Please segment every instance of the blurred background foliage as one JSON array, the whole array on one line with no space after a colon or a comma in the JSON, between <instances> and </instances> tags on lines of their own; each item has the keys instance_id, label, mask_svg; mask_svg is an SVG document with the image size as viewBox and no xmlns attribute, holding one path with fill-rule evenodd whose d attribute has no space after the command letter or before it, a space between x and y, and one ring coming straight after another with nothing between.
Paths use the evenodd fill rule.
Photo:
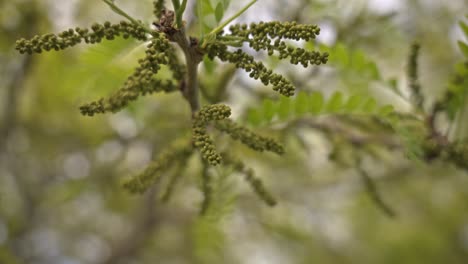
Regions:
<instances>
[{"instance_id":1,"label":"blurred background foliage","mask_svg":"<svg viewBox=\"0 0 468 264\"><path fill-rule=\"evenodd\" d=\"M251 166L280 202L275 208L269 208L259 201L241 178L226 169L212 170L215 181L214 203L207 215L199 217L201 166L192 159L174 173L181 174L174 195L167 204L160 201L165 189L154 188L143 196L130 196L119 186L122 178L142 170L149 161L190 128L190 111L180 94L147 96L117 114L90 118L79 115L78 106L107 94L118 87L136 64L144 48L132 40L105 41L101 44L30 56L20 55L14 51L15 39L110 20L121 20L100 1L80 0L66 1L0 0L0 263L50 263L73 264L116 263L432 263L466 263L468 256L468 174L443 161L426 163L409 159L391 136L368 116L350 114L349 108L359 112L363 104L375 113L386 114L384 105L392 105L398 112L411 112L406 74L406 64L411 42L421 43L420 80L427 108L445 92L456 64L463 60L455 41L465 38L457 24L468 11L467 1L393 0L330 0L260 1L237 21L277 20L319 24L323 30L316 44L307 44L331 53L329 65L305 69L265 58L271 66L288 76L302 93L294 99L281 99L241 72L207 60L201 70L201 83L207 87L227 86L219 98L234 108L234 115L239 121L281 138L288 153L283 157L256 153L235 143L229 148ZM118 3L133 16L151 22L151 1L122 1ZM190 1L185 18L196 35L194 1ZM308 100L324 107L310 110L314 116L300 119L308 110L303 108ZM233 1L227 11L233 13L247 1ZM354 95L366 95L366 102L349 102ZM457 137L464 138L468 135L462 124Z\"/></svg>"}]
</instances>

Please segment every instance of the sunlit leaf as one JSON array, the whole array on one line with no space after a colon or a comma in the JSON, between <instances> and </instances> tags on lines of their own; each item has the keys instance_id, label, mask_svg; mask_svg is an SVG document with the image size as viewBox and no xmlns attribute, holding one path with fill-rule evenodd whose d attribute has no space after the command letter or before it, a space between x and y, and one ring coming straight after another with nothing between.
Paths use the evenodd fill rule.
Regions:
<instances>
[{"instance_id":1,"label":"sunlit leaf","mask_svg":"<svg viewBox=\"0 0 468 264\"><path fill-rule=\"evenodd\" d=\"M325 101L323 96L322 93L316 92L315 92L310 95L310 109L311 113L316 114L320 113L323 108L324 102Z\"/></svg>"},{"instance_id":2,"label":"sunlit leaf","mask_svg":"<svg viewBox=\"0 0 468 264\"><path fill-rule=\"evenodd\" d=\"M298 115L302 115L308 112L309 106L309 99L307 93L301 91L301 92L298 93L295 99L295 113Z\"/></svg>"},{"instance_id":3,"label":"sunlit leaf","mask_svg":"<svg viewBox=\"0 0 468 264\"><path fill-rule=\"evenodd\" d=\"M343 107L343 95L340 91L336 91L331 97L326 106L326 111L332 113L339 112Z\"/></svg>"},{"instance_id":4,"label":"sunlit leaf","mask_svg":"<svg viewBox=\"0 0 468 264\"><path fill-rule=\"evenodd\" d=\"M457 42L460 49L466 58L467 56L468 58L468 45L465 43L461 41L459 41Z\"/></svg>"},{"instance_id":5,"label":"sunlit leaf","mask_svg":"<svg viewBox=\"0 0 468 264\"><path fill-rule=\"evenodd\" d=\"M278 111L278 115L281 120L288 118L291 113L291 100L287 97L282 96L280 100Z\"/></svg>"}]
</instances>

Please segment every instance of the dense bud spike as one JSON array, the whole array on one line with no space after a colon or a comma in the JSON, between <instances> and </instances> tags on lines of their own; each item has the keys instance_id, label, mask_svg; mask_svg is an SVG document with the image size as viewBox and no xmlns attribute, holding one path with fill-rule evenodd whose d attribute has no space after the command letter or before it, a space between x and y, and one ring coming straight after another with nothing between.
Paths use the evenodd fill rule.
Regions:
<instances>
[{"instance_id":1,"label":"dense bud spike","mask_svg":"<svg viewBox=\"0 0 468 264\"><path fill-rule=\"evenodd\" d=\"M208 135L206 129L208 122L213 121L225 119L229 117L231 113L231 111L229 107L225 105L219 104L204 106L199 112L195 114L193 121L192 127L192 131L193 143L195 148L199 149L202 155L203 159L213 166L218 165L221 161L221 156L217 153L216 149L212 140Z\"/></svg>"},{"instance_id":2,"label":"dense bud spike","mask_svg":"<svg viewBox=\"0 0 468 264\"><path fill-rule=\"evenodd\" d=\"M183 160L192 154L193 149L187 141L181 140L182 141L177 141L171 146L166 149L158 158L158 159L149 164L149 166L141 173L125 181L123 185L129 192L134 193L142 193L144 192L161 177L164 172L178 160Z\"/></svg>"},{"instance_id":3,"label":"dense bud spike","mask_svg":"<svg viewBox=\"0 0 468 264\"><path fill-rule=\"evenodd\" d=\"M265 187L262 181L256 177L255 178L254 172L251 168L247 168L243 162L239 160L234 158L230 155L226 153L223 153L223 158L227 164L231 165L235 170L245 175L245 180L248 182L252 189L257 195L260 199L270 206L276 206L277 202Z\"/></svg>"},{"instance_id":4,"label":"dense bud spike","mask_svg":"<svg viewBox=\"0 0 468 264\"><path fill-rule=\"evenodd\" d=\"M82 42L89 43L89 44L100 43L104 38L110 40L114 39L116 37L121 35L134 38L140 40L147 40L146 34L144 29L137 25L128 23L123 21L118 24L112 24L107 21L103 24L95 23L91 26L91 30L77 27L74 29L69 29L56 35L52 34L47 34L39 36L37 35L28 40L23 38L18 40L16 43L16 49L22 54L26 53L30 54L35 53L41 53L42 51L61 50L74 46Z\"/></svg>"},{"instance_id":5,"label":"dense bud spike","mask_svg":"<svg viewBox=\"0 0 468 264\"><path fill-rule=\"evenodd\" d=\"M169 65L170 68L175 70L174 75L179 76L184 74L184 68L175 69L178 67L171 65L174 63L178 63L175 57L174 51L164 36L158 35L159 38L155 38L148 46L145 58L139 61L139 65L134 72L126 81L122 87L108 98L102 98L97 101L86 104L80 107L80 111L84 115L92 116L96 114L108 112L116 112L128 105L130 102L135 100L141 95L151 94L157 92L170 92L177 91L177 86L175 82L171 80L159 80L152 77L159 71L161 64Z\"/></svg>"},{"instance_id":6,"label":"dense bud spike","mask_svg":"<svg viewBox=\"0 0 468 264\"><path fill-rule=\"evenodd\" d=\"M278 143L273 139L261 136L253 132L248 129L233 122L232 120L226 119L227 120L222 120L215 123L216 128L221 131L228 133L233 139L238 140L252 149L260 152L265 151L270 151L279 154L279 155L284 154L284 148Z\"/></svg>"}]
</instances>

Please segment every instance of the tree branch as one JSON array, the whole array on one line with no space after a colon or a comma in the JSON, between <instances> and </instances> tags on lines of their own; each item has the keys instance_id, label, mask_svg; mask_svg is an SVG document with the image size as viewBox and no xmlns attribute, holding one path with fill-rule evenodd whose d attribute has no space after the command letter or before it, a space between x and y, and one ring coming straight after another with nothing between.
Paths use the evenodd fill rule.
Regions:
<instances>
[{"instance_id":1,"label":"tree branch","mask_svg":"<svg viewBox=\"0 0 468 264\"><path fill-rule=\"evenodd\" d=\"M202 59L203 55L198 48L198 41L192 38L188 39L183 28L175 31L171 37L173 41L177 43L183 52L185 57L187 70L187 74L182 86L181 91L184 97L190 105L192 116L200 109L200 105L198 92L199 88L198 83L198 66Z\"/></svg>"}]
</instances>

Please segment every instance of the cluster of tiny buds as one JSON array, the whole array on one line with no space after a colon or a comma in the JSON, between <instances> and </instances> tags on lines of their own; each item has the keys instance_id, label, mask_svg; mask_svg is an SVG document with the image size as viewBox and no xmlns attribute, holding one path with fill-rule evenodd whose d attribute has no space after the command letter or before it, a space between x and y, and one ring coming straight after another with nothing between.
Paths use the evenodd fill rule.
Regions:
<instances>
[{"instance_id":1,"label":"cluster of tiny buds","mask_svg":"<svg viewBox=\"0 0 468 264\"><path fill-rule=\"evenodd\" d=\"M138 61L139 65L131 76L128 77L122 88L106 99L102 98L100 100L86 104L80 107L80 111L84 115L92 116L98 113L115 112L123 108L131 101L136 100L138 96L161 91L170 92L177 90L176 84L170 80L164 81L152 78L159 70L161 64L169 64L171 61L171 56L166 53L169 49L170 45L166 39L161 35L156 35L160 37L153 39L146 50L146 54L145 58Z\"/></svg>"},{"instance_id":2,"label":"cluster of tiny buds","mask_svg":"<svg viewBox=\"0 0 468 264\"><path fill-rule=\"evenodd\" d=\"M282 75L274 73L271 69L267 69L263 63L255 61L254 57L245 53L240 49L235 52L228 51L225 45L215 43L207 47L208 56L211 58L218 57L220 60L234 64L237 68L241 68L248 72L250 77L255 79L259 79L264 85L273 85L273 90L277 91L282 94L286 96L290 96L294 95L294 86L285 78Z\"/></svg>"},{"instance_id":3,"label":"cluster of tiny buds","mask_svg":"<svg viewBox=\"0 0 468 264\"><path fill-rule=\"evenodd\" d=\"M229 134L234 140L238 140L252 149L260 152L265 151L270 151L280 155L284 154L284 148L275 140L271 138L261 136L253 132L248 129L233 122L232 120L226 119L227 120L222 120L215 123L216 128L219 130Z\"/></svg>"},{"instance_id":4,"label":"cluster of tiny buds","mask_svg":"<svg viewBox=\"0 0 468 264\"><path fill-rule=\"evenodd\" d=\"M264 186L262 181L256 177L255 178L254 172L251 168L247 168L243 162L239 160L234 158L230 155L226 153L223 153L223 158L227 164L233 166L233 169L245 175L245 179L249 184L253 190L261 200L263 200L267 205L272 206L276 206L277 202Z\"/></svg>"},{"instance_id":5,"label":"cluster of tiny buds","mask_svg":"<svg viewBox=\"0 0 468 264\"><path fill-rule=\"evenodd\" d=\"M248 42L250 47L257 51L262 50L266 50L269 56L273 55L276 50L279 54L279 59L284 59L290 57L290 61L293 65L301 63L305 68L310 64L320 65L326 63L328 60L328 53L321 53L314 51L306 51L305 49L288 46L282 39L303 40L308 41L315 38L321 30L315 25L309 25L297 24L294 22L289 23L271 22L260 22L259 24L253 23L248 28L246 24L230 26L230 29L232 36L241 37L243 41Z\"/></svg>"},{"instance_id":6,"label":"cluster of tiny buds","mask_svg":"<svg viewBox=\"0 0 468 264\"><path fill-rule=\"evenodd\" d=\"M235 24L229 28L232 34L238 36L245 36L252 35L256 39L262 39L266 37L273 39L273 38L299 40L309 41L316 38L316 37L320 32L320 28L316 25L302 24L298 24L295 22L286 22L272 21L270 22L266 22L252 23L248 26L247 24Z\"/></svg>"},{"instance_id":7,"label":"cluster of tiny buds","mask_svg":"<svg viewBox=\"0 0 468 264\"><path fill-rule=\"evenodd\" d=\"M217 120L221 120L226 118L230 116L231 114L231 110L228 106L221 104L213 104L215 105L211 105L205 106L197 113L195 118L206 124L207 122Z\"/></svg>"},{"instance_id":8,"label":"cluster of tiny buds","mask_svg":"<svg viewBox=\"0 0 468 264\"><path fill-rule=\"evenodd\" d=\"M320 31L317 25L304 25L293 22L289 23L273 22L261 22L259 23L253 23L248 26L246 24L238 25L234 25L230 27L230 34L225 35L220 34L219 38L229 40L248 43L250 47L257 51L263 50L267 51L269 56L278 53L279 59L285 59L289 58L290 63L297 65L300 64L306 67L313 64L318 65L325 64L328 60L329 54L315 51L308 51L302 48L290 46L283 39L300 40L308 41L315 38ZM263 63L255 61L254 57L238 49L234 53L228 50L228 42L220 41L208 44L205 50L210 59L217 57L223 61L231 63L249 73L249 77L259 80L265 85L272 85L274 90L286 96L290 96L294 95L294 86L286 79L282 75L274 73L272 70L266 68Z\"/></svg>"},{"instance_id":9,"label":"cluster of tiny buds","mask_svg":"<svg viewBox=\"0 0 468 264\"><path fill-rule=\"evenodd\" d=\"M127 189L130 193L142 193L146 191L158 178L162 176L163 172L173 165L176 161L180 160L184 160L193 153L193 149L190 144L187 144L186 140L178 140L161 153L161 155L146 168L142 173L138 174L127 180L123 183L123 187Z\"/></svg>"},{"instance_id":10,"label":"cluster of tiny buds","mask_svg":"<svg viewBox=\"0 0 468 264\"><path fill-rule=\"evenodd\" d=\"M211 121L226 119L230 116L231 112L230 108L228 106L220 104L211 105L205 106L197 113L195 115L193 119L192 130L193 143L195 148L199 149L202 155L203 159L213 166L218 165L222 160L221 156L217 153L216 149L212 140L208 135L206 129L207 123Z\"/></svg>"},{"instance_id":11,"label":"cluster of tiny buds","mask_svg":"<svg viewBox=\"0 0 468 264\"><path fill-rule=\"evenodd\" d=\"M95 23L91 26L91 30L84 28L69 29L56 35L54 34L37 35L28 40L23 38L16 41L16 48L21 54L26 53L30 54L35 53L41 53L42 51L61 50L77 45L83 41L91 44L100 42L104 39L111 40L120 35L124 38L132 37L139 40L146 40L146 34L144 29L137 25L123 21L118 24L112 24L108 21L103 24Z\"/></svg>"}]
</instances>

